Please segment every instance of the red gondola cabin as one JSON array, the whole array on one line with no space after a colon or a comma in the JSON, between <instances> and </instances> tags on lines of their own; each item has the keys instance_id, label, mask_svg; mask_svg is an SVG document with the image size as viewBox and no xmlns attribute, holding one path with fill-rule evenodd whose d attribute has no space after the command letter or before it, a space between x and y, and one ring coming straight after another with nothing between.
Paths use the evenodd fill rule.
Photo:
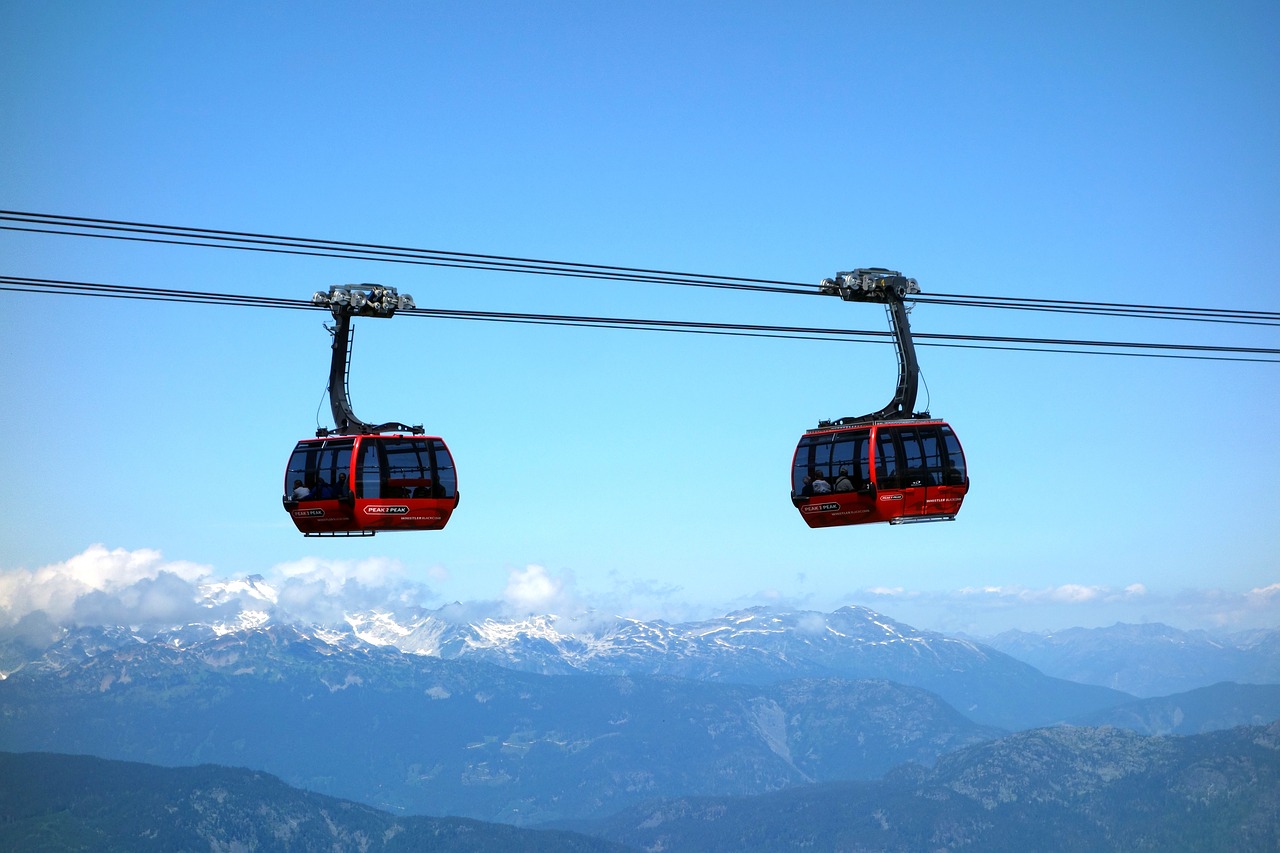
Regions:
<instances>
[{"instance_id":1,"label":"red gondola cabin","mask_svg":"<svg viewBox=\"0 0 1280 853\"><path fill-rule=\"evenodd\" d=\"M300 440L291 455L285 475L283 504L299 531L310 536L372 535L380 531L438 530L444 528L458 503L457 478L452 458L442 438L417 435L339 435Z\"/></svg>"},{"instance_id":2,"label":"red gondola cabin","mask_svg":"<svg viewBox=\"0 0 1280 853\"><path fill-rule=\"evenodd\" d=\"M906 420L810 429L799 441L792 464L792 501L811 528L882 522L897 523L954 519L969 488L963 450L953 430L940 420Z\"/></svg>"}]
</instances>

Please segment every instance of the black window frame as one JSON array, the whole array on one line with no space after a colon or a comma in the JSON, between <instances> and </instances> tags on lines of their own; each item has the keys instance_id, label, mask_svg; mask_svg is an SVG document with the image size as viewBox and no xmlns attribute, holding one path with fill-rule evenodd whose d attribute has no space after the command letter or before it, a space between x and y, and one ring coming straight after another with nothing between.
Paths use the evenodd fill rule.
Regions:
<instances>
[{"instance_id":1,"label":"black window frame","mask_svg":"<svg viewBox=\"0 0 1280 853\"><path fill-rule=\"evenodd\" d=\"M792 490L794 495L804 495L804 479L808 474L819 474L834 486L841 468L847 468L855 490L861 490L870 486L869 468L869 454L871 427L865 426L829 432L806 434L800 440L793 460L792 471ZM837 454L837 447L851 446L850 454Z\"/></svg>"},{"instance_id":2,"label":"black window frame","mask_svg":"<svg viewBox=\"0 0 1280 853\"><path fill-rule=\"evenodd\" d=\"M292 499L295 480L301 480L311 493L301 500L331 499L344 497L338 488L339 474L349 474L351 454L355 444L355 438L336 438L317 441L303 441L298 443L290 457L286 472L285 483L286 497Z\"/></svg>"},{"instance_id":3,"label":"black window frame","mask_svg":"<svg viewBox=\"0 0 1280 853\"><path fill-rule=\"evenodd\" d=\"M355 469L357 482L356 492L357 498L373 500L395 500L433 498L453 499L457 493L457 477L452 458L442 440L435 438L388 436L375 436L362 438ZM397 481L410 481L405 485L392 485ZM371 456L375 464L369 464Z\"/></svg>"}]
</instances>

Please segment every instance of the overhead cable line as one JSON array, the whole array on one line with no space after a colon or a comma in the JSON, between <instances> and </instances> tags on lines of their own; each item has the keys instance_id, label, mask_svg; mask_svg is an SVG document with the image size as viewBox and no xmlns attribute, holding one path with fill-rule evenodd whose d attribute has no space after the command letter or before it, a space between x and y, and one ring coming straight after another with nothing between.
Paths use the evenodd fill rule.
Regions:
<instances>
[{"instance_id":1,"label":"overhead cable line","mask_svg":"<svg viewBox=\"0 0 1280 853\"><path fill-rule=\"evenodd\" d=\"M890 332L877 331L627 318L421 308L407 308L398 312L403 315L443 319L575 327L604 328L846 342L884 342L892 337ZM934 333L916 333L920 345L931 346L1065 353L1280 363L1280 349L1141 342L1033 338L1009 336L953 335ZM31 293L300 310L327 310L311 301L250 295L0 276L0 290Z\"/></svg>"},{"instance_id":2,"label":"overhead cable line","mask_svg":"<svg viewBox=\"0 0 1280 853\"><path fill-rule=\"evenodd\" d=\"M1183 307L1127 304L1029 298L989 297L948 294L941 297L931 296L912 296L913 302L969 307L996 308L1105 316L1209 322L1250 325L1280 326L1280 312L1270 312L1233 309L1191 308Z\"/></svg>"},{"instance_id":3,"label":"overhead cable line","mask_svg":"<svg viewBox=\"0 0 1280 853\"><path fill-rule=\"evenodd\" d=\"M812 286L807 284L719 275L694 274L650 269L513 257L263 234L27 213L14 211L0 211L0 221L25 222L28 226L0 225L5 230L93 237L131 241L368 260L373 261L621 281L785 293L800 295L817 295Z\"/></svg>"},{"instance_id":4,"label":"overhead cable line","mask_svg":"<svg viewBox=\"0 0 1280 853\"><path fill-rule=\"evenodd\" d=\"M19 231L154 243L457 268L649 284L659 284L799 295L819 295L812 284L746 277L687 273L662 270L414 248L355 242L289 237L276 235L0 210L0 221L20 224L0 224L0 230ZM1105 316L1273 326L1280 325L1280 312L1203 308L1012 297L997 297L954 294L935 294L913 297L913 302L981 308L992 308Z\"/></svg>"}]
</instances>

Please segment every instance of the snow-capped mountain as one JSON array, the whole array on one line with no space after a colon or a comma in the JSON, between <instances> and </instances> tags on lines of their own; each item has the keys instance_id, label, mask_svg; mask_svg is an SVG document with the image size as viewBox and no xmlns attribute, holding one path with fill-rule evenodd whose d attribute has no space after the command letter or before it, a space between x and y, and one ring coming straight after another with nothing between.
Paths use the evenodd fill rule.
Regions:
<instances>
[{"instance_id":1,"label":"snow-capped mountain","mask_svg":"<svg viewBox=\"0 0 1280 853\"><path fill-rule=\"evenodd\" d=\"M801 676L889 677L936 670L970 670L1003 658L1001 654L972 642L912 628L866 608L850 606L831 613L753 608L702 621L678 624L621 618L597 622L586 629L575 619L572 630L560 630L561 619L553 615L506 621L490 619L467 623L450 623L431 613L398 616L388 613L350 614L347 619L353 633L371 644L392 646L405 652L453 659L467 657L522 670L549 673L588 672L608 674L660 674L707 680L765 683Z\"/></svg>"},{"instance_id":2,"label":"snow-capped mountain","mask_svg":"<svg viewBox=\"0 0 1280 853\"><path fill-rule=\"evenodd\" d=\"M204 620L181 625L65 629L37 647L15 635L0 640L6 675L0 682L0 750L80 753L169 765L211 762L264 769L302 787L372 803L519 823L599 815L655 796L756 794L823 780L873 778L906 761L928 766L948 750L996 737L1002 729L1026 729L1116 707L1133 697L1112 690L1055 679L984 645L912 628L866 608L847 607L828 613L756 607L693 623L571 619L548 615L518 619L457 618L462 609L377 608L348 613L334 625L292 623L265 581L251 580L209 587Z\"/></svg>"},{"instance_id":3,"label":"snow-capped mountain","mask_svg":"<svg viewBox=\"0 0 1280 853\"><path fill-rule=\"evenodd\" d=\"M597 815L659 795L755 793L835 778L873 778L904 762L930 765L942 752L998 736L1001 731L975 723L930 692L881 680L799 679L762 686L632 675L543 675L477 662L411 654L361 641L353 633L273 625L179 641L82 628L72 634L93 641L95 655L42 655L0 682L0 751L83 754L168 765L213 763L262 769L308 789L420 813L433 811L520 824Z\"/></svg>"},{"instance_id":4,"label":"snow-capped mountain","mask_svg":"<svg viewBox=\"0 0 1280 853\"><path fill-rule=\"evenodd\" d=\"M913 628L866 608L851 606L829 613L784 610L760 607L733 612L719 618L679 624L618 618L581 629L581 620L573 620L574 631L560 631L558 618L547 616L508 621L490 620L450 624L434 613L402 614L379 613L347 615L352 632L371 644L391 646L411 654L484 661L512 669L547 674L659 675L701 680L764 685L800 677L883 678L934 691L977 722L1011 728L1054 723L1071 716L1124 701L1124 694L1052 679L1002 653L973 642Z\"/></svg>"},{"instance_id":5,"label":"snow-capped mountain","mask_svg":"<svg viewBox=\"0 0 1280 853\"><path fill-rule=\"evenodd\" d=\"M845 607L831 613L756 607L697 622L682 623L544 615L513 619L458 619L456 607L433 611L409 607L348 612L337 625L296 625L280 605L278 593L257 576L232 583L208 584L202 589L208 620L177 626L135 626L132 630L64 636L57 650L29 650L27 657L48 668L59 654L80 662L91 652L67 649L69 644L100 643L105 649L135 643L156 643L173 648L185 648L213 637L235 638L286 627L298 632L318 649L352 652L362 648L391 650L411 656L492 664L508 669L547 675L667 676L700 681L768 685L799 678L883 679L933 691L976 722L1010 729L1049 724L1120 703L1131 697L1116 691L1049 678L1031 667L984 645L914 628L864 607ZM16 651L10 646L0 653L6 673L14 671Z\"/></svg>"},{"instance_id":6,"label":"snow-capped mountain","mask_svg":"<svg viewBox=\"0 0 1280 853\"><path fill-rule=\"evenodd\" d=\"M224 633L251 628L263 627L272 621L272 614L279 602L279 593L260 575L255 574L242 579L206 583L201 585L202 603L212 614L227 613L230 617L225 619L213 618L206 624L217 633Z\"/></svg>"}]
</instances>

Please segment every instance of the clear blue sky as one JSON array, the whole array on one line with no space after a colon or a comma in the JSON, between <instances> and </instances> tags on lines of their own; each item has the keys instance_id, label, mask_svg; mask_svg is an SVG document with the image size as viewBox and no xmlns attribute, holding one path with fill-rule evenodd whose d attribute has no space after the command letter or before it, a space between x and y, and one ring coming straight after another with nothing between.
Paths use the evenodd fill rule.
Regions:
<instances>
[{"instance_id":1,"label":"clear blue sky","mask_svg":"<svg viewBox=\"0 0 1280 853\"><path fill-rule=\"evenodd\" d=\"M0 208L60 214L805 282L858 266L890 266L918 279L924 291L1280 311L1280 7L1273 3L350 3L16 2L0 4ZM0 391L8 433L0 549L0 622L40 605L43 588L132 596L135 581L166 568L187 577L320 576L411 590L424 603L489 602L508 611L583 609L678 619L763 603L823 609L861 603L919 627L985 632L1149 620L1185 627L1280 627L1280 448L1276 429L1280 366L921 348L928 406L958 429L974 483L957 523L810 531L788 501L788 466L797 437L820 418L858 414L886 403L897 376L891 347L400 319L358 323L351 397L361 417L422 423L448 441L457 459L463 503L445 532L348 541L304 540L279 506L282 470L293 443L327 421L324 314L0 293ZM0 232L0 274L301 298L335 283L377 281L412 294L420 306L884 329L882 310L830 300L711 292ZM917 306L915 331L1276 346L1275 331Z\"/></svg>"}]
</instances>

